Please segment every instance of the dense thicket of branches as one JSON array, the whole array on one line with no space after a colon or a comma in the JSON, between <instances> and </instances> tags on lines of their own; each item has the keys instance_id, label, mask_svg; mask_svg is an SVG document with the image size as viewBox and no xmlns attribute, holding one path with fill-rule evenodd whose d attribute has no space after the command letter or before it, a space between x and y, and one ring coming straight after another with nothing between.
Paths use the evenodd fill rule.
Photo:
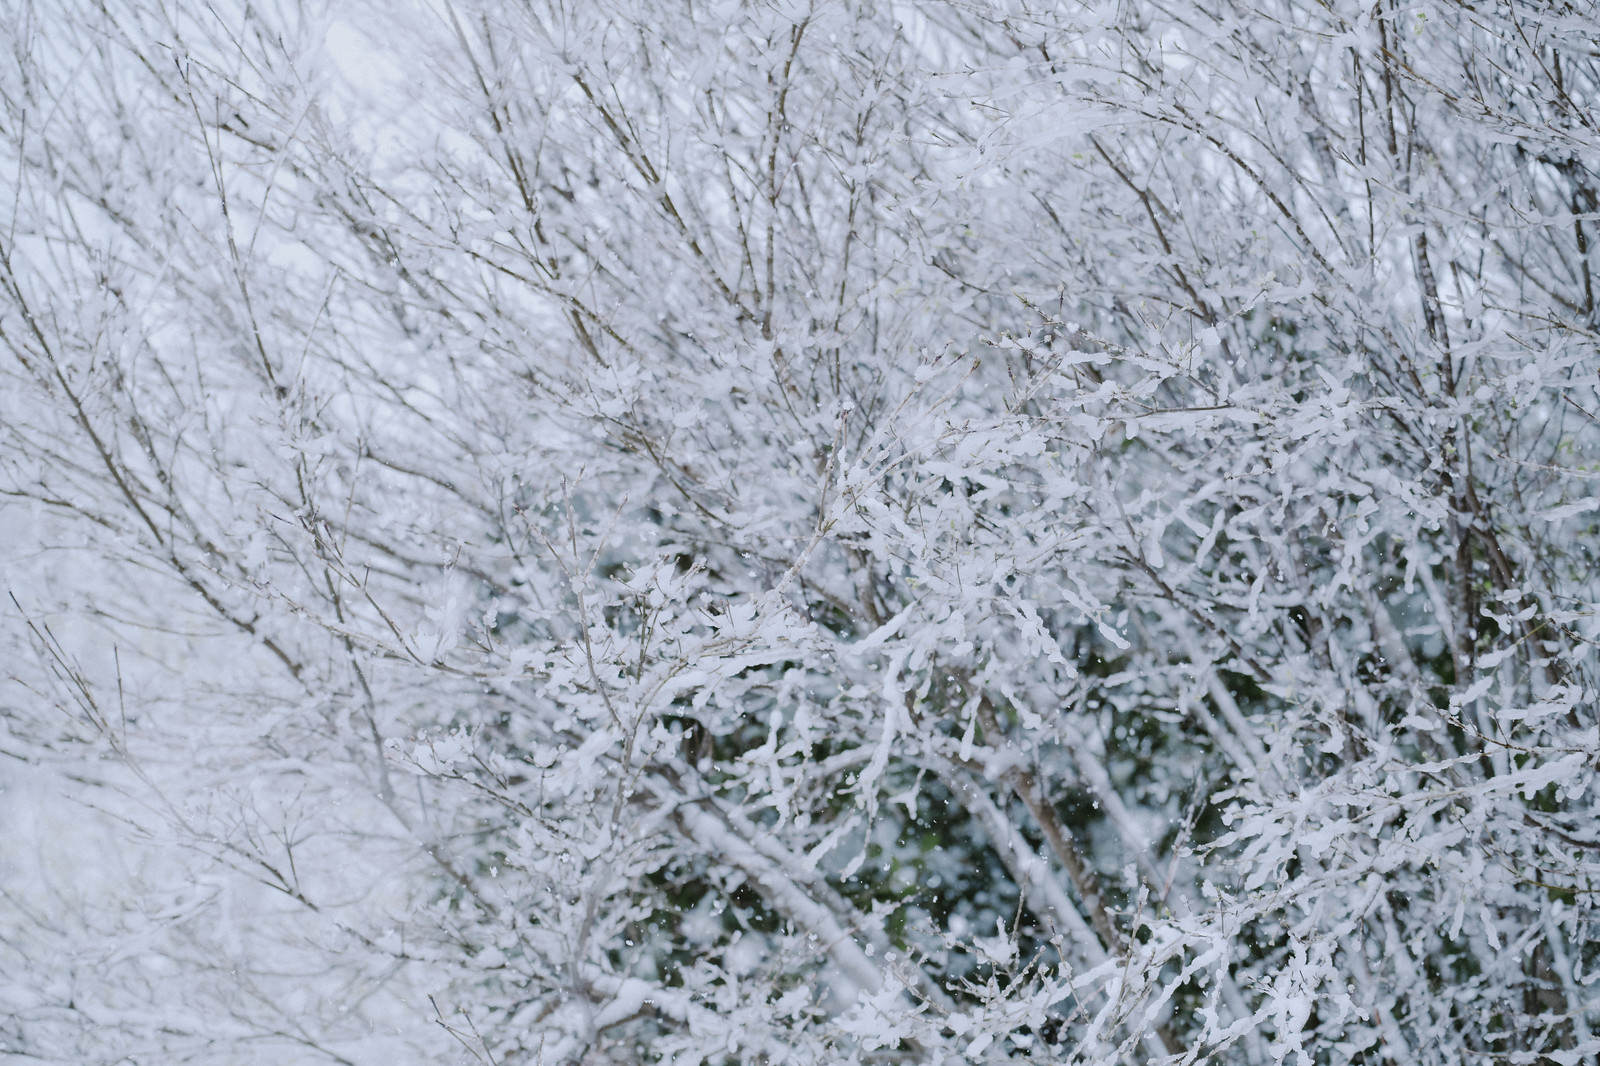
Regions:
<instances>
[{"instance_id":1,"label":"dense thicket of branches","mask_svg":"<svg viewBox=\"0 0 1600 1066\"><path fill-rule=\"evenodd\" d=\"M1600 14L1585 4L1273 0L1004 2L176 3L12 0L0 73L0 523L5 550L0 830L0 1060L61 1062L928 1063L1584 1063L1600 1052L1600 745L1596 545L1599 541Z\"/></svg>"}]
</instances>

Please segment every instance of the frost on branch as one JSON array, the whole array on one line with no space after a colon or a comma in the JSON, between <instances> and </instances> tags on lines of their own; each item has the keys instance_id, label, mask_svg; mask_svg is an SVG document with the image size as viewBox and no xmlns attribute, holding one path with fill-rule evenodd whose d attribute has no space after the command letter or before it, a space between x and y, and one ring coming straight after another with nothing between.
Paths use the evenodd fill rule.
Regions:
<instances>
[{"instance_id":1,"label":"frost on branch","mask_svg":"<svg viewBox=\"0 0 1600 1066\"><path fill-rule=\"evenodd\" d=\"M7 12L0 119L0 531L6 552L0 745L0 1057L52 1062L919 1063L1584 1063L1598 1054L1596 484L1600 474L1595 17L1560 5L1088 4L153 4L62 1Z\"/></svg>"}]
</instances>

